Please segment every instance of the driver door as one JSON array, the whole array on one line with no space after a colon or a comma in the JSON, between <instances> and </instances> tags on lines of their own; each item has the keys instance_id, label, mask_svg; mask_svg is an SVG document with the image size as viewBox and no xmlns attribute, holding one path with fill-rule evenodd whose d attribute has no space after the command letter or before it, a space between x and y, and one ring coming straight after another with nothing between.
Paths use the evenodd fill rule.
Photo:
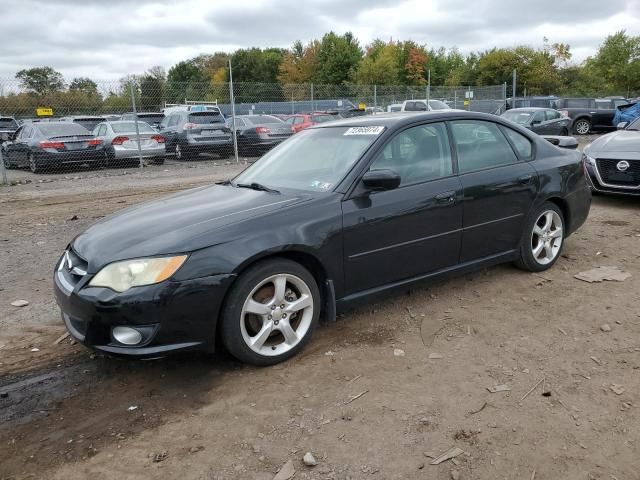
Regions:
<instances>
[{"instance_id":1,"label":"driver door","mask_svg":"<svg viewBox=\"0 0 640 480\"><path fill-rule=\"evenodd\" d=\"M439 122L410 127L396 134L375 157L369 169L392 169L401 176L401 183L398 188L386 191L368 192L361 183L348 200L343 202L344 269L347 294L350 294L420 276L433 271L453 266L458 263L462 234L462 186L454 171L451 152L445 123Z\"/></svg>"}]
</instances>

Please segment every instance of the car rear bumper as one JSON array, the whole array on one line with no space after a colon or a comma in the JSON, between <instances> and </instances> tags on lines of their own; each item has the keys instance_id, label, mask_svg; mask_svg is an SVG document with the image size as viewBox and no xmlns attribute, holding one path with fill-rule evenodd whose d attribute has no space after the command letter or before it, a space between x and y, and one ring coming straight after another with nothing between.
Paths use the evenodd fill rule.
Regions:
<instances>
[{"instance_id":1,"label":"car rear bumper","mask_svg":"<svg viewBox=\"0 0 640 480\"><path fill-rule=\"evenodd\" d=\"M573 233L584 224L589 214L592 198L591 190L587 184L585 186L566 196L565 201L567 202L569 217L567 220L566 231L567 236Z\"/></svg>"},{"instance_id":2,"label":"car rear bumper","mask_svg":"<svg viewBox=\"0 0 640 480\"><path fill-rule=\"evenodd\" d=\"M105 157L105 153L103 149L97 150L88 150L74 151L58 152L40 151L34 153L34 159L40 163L61 165L64 164L73 164L104 161Z\"/></svg>"},{"instance_id":3,"label":"car rear bumper","mask_svg":"<svg viewBox=\"0 0 640 480\"><path fill-rule=\"evenodd\" d=\"M103 287L88 287L88 280L82 279L71 289L62 272L57 267L54 276L54 293L66 327L73 338L91 348L111 354L145 358L161 356L177 351L195 349L212 351L214 347L216 326L225 292L235 276L231 274L218 275L178 282L167 281L154 285L133 288L121 294ZM130 327L141 333L142 341L135 345L126 345L119 342L113 337L113 327Z\"/></svg>"},{"instance_id":4,"label":"car rear bumper","mask_svg":"<svg viewBox=\"0 0 640 480\"><path fill-rule=\"evenodd\" d=\"M113 158L118 159L138 158L139 154L138 150L135 148L127 148L120 146L113 146ZM150 148L142 148L140 152L143 158L154 157L162 157L166 155L165 145L163 144L156 147Z\"/></svg>"}]
</instances>

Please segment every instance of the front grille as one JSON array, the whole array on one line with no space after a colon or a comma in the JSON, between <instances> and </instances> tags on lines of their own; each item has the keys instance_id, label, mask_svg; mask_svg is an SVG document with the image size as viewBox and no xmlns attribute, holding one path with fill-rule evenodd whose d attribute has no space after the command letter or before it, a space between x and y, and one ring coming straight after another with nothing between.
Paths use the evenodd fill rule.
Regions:
<instances>
[{"instance_id":1,"label":"front grille","mask_svg":"<svg viewBox=\"0 0 640 480\"><path fill-rule=\"evenodd\" d=\"M628 187L640 185L640 161L636 160L627 160L630 165L626 171L622 172L617 169L617 165L622 159L596 159L597 168L601 178L604 183L611 185L627 186Z\"/></svg>"},{"instance_id":2,"label":"front grille","mask_svg":"<svg viewBox=\"0 0 640 480\"><path fill-rule=\"evenodd\" d=\"M75 287L86 274L88 266L88 262L78 255L73 249L69 249L65 253L62 258L58 269L58 273L60 282L70 293Z\"/></svg>"}]
</instances>

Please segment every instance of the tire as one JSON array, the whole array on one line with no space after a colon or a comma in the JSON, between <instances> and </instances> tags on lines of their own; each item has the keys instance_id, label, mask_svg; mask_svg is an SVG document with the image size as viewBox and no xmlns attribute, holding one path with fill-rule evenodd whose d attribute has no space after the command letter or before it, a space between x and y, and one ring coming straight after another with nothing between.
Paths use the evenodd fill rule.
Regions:
<instances>
[{"instance_id":1,"label":"tire","mask_svg":"<svg viewBox=\"0 0 640 480\"><path fill-rule=\"evenodd\" d=\"M242 362L258 366L274 365L290 358L298 353L309 340L318 322L321 303L321 296L315 279L306 269L297 263L286 259L278 258L260 262L251 267L237 279L226 298L221 320L221 339L228 352Z\"/></svg>"},{"instance_id":2,"label":"tire","mask_svg":"<svg viewBox=\"0 0 640 480\"><path fill-rule=\"evenodd\" d=\"M576 134L581 135L587 135L590 131L592 126L590 121L586 118L582 118L577 120L574 125L574 130Z\"/></svg>"},{"instance_id":3,"label":"tire","mask_svg":"<svg viewBox=\"0 0 640 480\"><path fill-rule=\"evenodd\" d=\"M6 169L11 169L13 168L13 164L9 161L5 152L3 152L3 162Z\"/></svg>"},{"instance_id":4,"label":"tire","mask_svg":"<svg viewBox=\"0 0 640 480\"><path fill-rule=\"evenodd\" d=\"M545 202L529 217L521 241L517 258L515 262L518 267L524 270L535 272L543 271L552 267L560 256L564 242L565 222L561 210L554 204L550 202Z\"/></svg>"},{"instance_id":5,"label":"tire","mask_svg":"<svg viewBox=\"0 0 640 480\"><path fill-rule=\"evenodd\" d=\"M569 130L567 128L563 128L560 135L563 136L569 136Z\"/></svg>"},{"instance_id":6,"label":"tire","mask_svg":"<svg viewBox=\"0 0 640 480\"><path fill-rule=\"evenodd\" d=\"M157 157L153 159L153 163L156 165L163 165L165 162L165 158L163 157Z\"/></svg>"},{"instance_id":7,"label":"tire","mask_svg":"<svg viewBox=\"0 0 640 480\"><path fill-rule=\"evenodd\" d=\"M186 161L187 159L187 155L184 149L180 144L181 143L176 143L174 147L174 155L176 160L179 161Z\"/></svg>"},{"instance_id":8,"label":"tire","mask_svg":"<svg viewBox=\"0 0 640 480\"><path fill-rule=\"evenodd\" d=\"M39 162L36 159L33 153L30 153L28 157L28 162L30 171L35 174L37 173L41 173L43 169Z\"/></svg>"}]
</instances>

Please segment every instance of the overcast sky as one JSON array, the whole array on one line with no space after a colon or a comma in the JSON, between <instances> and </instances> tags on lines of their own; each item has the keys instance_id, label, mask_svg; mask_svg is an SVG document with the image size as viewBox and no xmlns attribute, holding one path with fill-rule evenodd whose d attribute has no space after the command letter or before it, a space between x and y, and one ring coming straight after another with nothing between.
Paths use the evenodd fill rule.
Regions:
<instances>
[{"instance_id":1,"label":"overcast sky","mask_svg":"<svg viewBox=\"0 0 640 480\"><path fill-rule=\"evenodd\" d=\"M623 28L630 34L640 35L640 0L320 0L255 0L249 1L196 0L3 0L0 21L0 79L12 78L18 69L48 65L63 73L68 80L76 76L88 76L96 79L113 80L130 73L140 73L157 64L167 69L178 61L203 53L230 51L243 47L289 47L297 39L306 42L330 30L340 33L352 30L363 46L375 38L402 40L410 39L432 46L456 47L465 52L525 44L541 47L543 38L571 44L574 60L579 61L594 53L605 36Z\"/></svg>"}]
</instances>

